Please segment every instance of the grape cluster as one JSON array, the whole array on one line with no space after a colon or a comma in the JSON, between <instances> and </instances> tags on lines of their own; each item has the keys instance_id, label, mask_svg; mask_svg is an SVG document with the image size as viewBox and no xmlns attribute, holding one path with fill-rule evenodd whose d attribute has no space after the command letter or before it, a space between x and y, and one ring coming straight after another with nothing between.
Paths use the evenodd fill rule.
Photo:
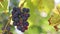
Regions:
<instances>
[{"instance_id":1,"label":"grape cluster","mask_svg":"<svg viewBox=\"0 0 60 34\"><path fill-rule=\"evenodd\" d=\"M19 7L14 7L12 13L12 15L13 25L18 27L17 28L17 29L23 32L28 29L29 22L28 24L27 20L30 15L29 12L29 9L28 8L24 8L20 9Z\"/></svg>"}]
</instances>

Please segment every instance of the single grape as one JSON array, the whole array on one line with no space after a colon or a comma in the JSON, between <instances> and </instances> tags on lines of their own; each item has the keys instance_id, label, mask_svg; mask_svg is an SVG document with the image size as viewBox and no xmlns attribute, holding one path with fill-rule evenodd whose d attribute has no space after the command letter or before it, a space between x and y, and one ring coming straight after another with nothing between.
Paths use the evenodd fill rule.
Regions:
<instances>
[{"instance_id":1,"label":"single grape","mask_svg":"<svg viewBox=\"0 0 60 34\"><path fill-rule=\"evenodd\" d=\"M13 15L12 18L13 22L14 21L18 20L19 22L20 17L16 15Z\"/></svg>"},{"instance_id":2,"label":"single grape","mask_svg":"<svg viewBox=\"0 0 60 34\"><path fill-rule=\"evenodd\" d=\"M24 15L22 12L20 16L23 17Z\"/></svg>"},{"instance_id":3,"label":"single grape","mask_svg":"<svg viewBox=\"0 0 60 34\"><path fill-rule=\"evenodd\" d=\"M27 21L28 18L23 15L20 17L24 20L22 21Z\"/></svg>"},{"instance_id":4,"label":"single grape","mask_svg":"<svg viewBox=\"0 0 60 34\"><path fill-rule=\"evenodd\" d=\"M3 29L1 30L4 30L5 26L1 28Z\"/></svg>"},{"instance_id":5,"label":"single grape","mask_svg":"<svg viewBox=\"0 0 60 34\"><path fill-rule=\"evenodd\" d=\"M28 18L24 17L22 17L23 21L27 21Z\"/></svg>"},{"instance_id":6,"label":"single grape","mask_svg":"<svg viewBox=\"0 0 60 34\"><path fill-rule=\"evenodd\" d=\"M16 13L20 15L21 13L21 12L20 8L18 8L14 7L12 12L12 16L13 15Z\"/></svg>"},{"instance_id":7,"label":"single grape","mask_svg":"<svg viewBox=\"0 0 60 34\"><path fill-rule=\"evenodd\" d=\"M28 13L29 11L29 9L28 8L24 8L22 9L24 14L25 12Z\"/></svg>"},{"instance_id":8,"label":"single grape","mask_svg":"<svg viewBox=\"0 0 60 34\"><path fill-rule=\"evenodd\" d=\"M13 6L13 10L16 10L18 8L14 7Z\"/></svg>"},{"instance_id":9,"label":"single grape","mask_svg":"<svg viewBox=\"0 0 60 34\"><path fill-rule=\"evenodd\" d=\"M25 30L25 28L22 28L21 32L24 32Z\"/></svg>"},{"instance_id":10,"label":"single grape","mask_svg":"<svg viewBox=\"0 0 60 34\"><path fill-rule=\"evenodd\" d=\"M29 17L31 15L29 14L25 14L25 17Z\"/></svg>"},{"instance_id":11,"label":"single grape","mask_svg":"<svg viewBox=\"0 0 60 34\"><path fill-rule=\"evenodd\" d=\"M15 17L19 17L18 12L17 12L13 15L11 16Z\"/></svg>"},{"instance_id":12,"label":"single grape","mask_svg":"<svg viewBox=\"0 0 60 34\"><path fill-rule=\"evenodd\" d=\"M18 31L19 30L22 30L22 26L17 26Z\"/></svg>"},{"instance_id":13,"label":"single grape","mask_svg":"<svg viewBox=\"0 0 60 34\"><path fill-rule=\"evenodd\" d=\"M19 22L19 18L15 18L14 20L15 22Z\"/></svg>"},{"instance_id":14,"label":"single grape","mask_svg":"<svg viewBox=\"0 0 60 34\"><path fill-rule=\"evenodd\" d=\"M25 30L29 29L28 28L28 26L24 26Z\"/></svg>"},{"instance_id":15,"label":"single grape","mask_svg":"<svg viewBox=\"0 0 60 34\"><path fill-rule=\"evenodd\" d=\"M13 7L13 11L18 12L16 11L20 9L19 8L15 7Z\"/></svg>"},{"instance_id":16,"label":"single grape","mask_svg":"<svg viewBox=\"0 0 60 34\"><path fill-rule=\"evenodd\" d=\"M24 27L25 26L28 26L30 24L27 22L23 22Z\"/></svg>"},{"instance_id":17,"label":"single grape","mask_svg":"<svg viewBox=\"0 0 60 34\"><path fill-rule=\"evenodd\" d=\"M21 15L21 9L19 8L17 8L18 15Z\"/></svg>"},{"instance_id":18,"label":"single grape","mask_svg":"<svg viewBox=\"0 0 60 34\"><path fill-rule=\"evenodd\" d=\"M10 27L8 25L6 28L7 31L10 31Z\"/></svg>"},{"instance_id":19,"label":"single grape","mask_svg":"<svg viewBox=\"0 0 60 34\"><path fill-rule=\"evenodd\" d=\"M15 11L12 11L12 15L16 14L15 13Z\"/></svg>"},{"instance_id":20,"label":"single grape","mask_svg":"<svg viewBox=\"0 0 60 34\"><path fill-rule=\"evenodd\" d=\"M17 26L17 22L13 22L13 25L16 26Z\"/></svg>"}]
</instances>

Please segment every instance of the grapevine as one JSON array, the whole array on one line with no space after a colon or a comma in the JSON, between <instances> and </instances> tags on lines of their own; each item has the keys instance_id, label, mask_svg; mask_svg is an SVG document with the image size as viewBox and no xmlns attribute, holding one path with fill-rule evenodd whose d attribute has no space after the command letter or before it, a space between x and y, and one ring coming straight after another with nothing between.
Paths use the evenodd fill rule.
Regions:
<instances>
[{"instance_id":1,"label":"grapevine","mask_svg":"<svg viewBox=\"0 0 60 34\"><path fill-rule=\"evenodd\" d=\"M18 27L17 28L17 29L23 32L28 29L29 22L28 24L27 20L30 15L29 13L29 9L27 8L22 8L25 2L25 1L21 4L20 8L18 7L14 7L12 13L12 15L13 25Z\"/></svg>"},{"instance_id":2,"label":"grapevine","mask_svg":"<svg viewBox=\"0 0 60 34\"><path fill-rule=\"evenodd\" d=\"M55 33L59 34L60 30L60 4L58 5L57 3L55 7L55 1L53 0L0 0L0 34L55 34ZM57 1L58 0L56 0L56 1ZM56 30L56 31L55 32L55 30Z\"/></svg>"},{"instance_id":3,"label":"grapevine","mask_svg":"<svg viewBox=\"0 0 60 34\"><path fill-rule=\"evenodd\" d=\"M53 13L49 19L48 22L49 20L49 25L55 26L54 27L57 32L59 29L57 26L60 24L60 9L57 5L56 10L58 11L55 11L59 13ZM56 16L55 17L55 15L56 15Z\"/></svg>"}]
</instances>

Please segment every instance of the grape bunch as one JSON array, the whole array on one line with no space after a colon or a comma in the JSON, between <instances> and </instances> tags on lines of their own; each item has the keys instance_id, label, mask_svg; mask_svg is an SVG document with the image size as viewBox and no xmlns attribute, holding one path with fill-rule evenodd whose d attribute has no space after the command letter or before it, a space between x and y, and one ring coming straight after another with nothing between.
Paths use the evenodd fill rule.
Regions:
<instances>
[{"instance_id":1,"label":"grape bunch","mask_svg":"<svg viewBox=\"0 0 60 34\"><path fill-rule=\"evenodd\" d=\"M19 7L14 7L12 13L12 15L13 25L18 27L16 28L21 31L22 32L23 32L28 29L29 23L27 21L28 17L30 16L29 11L29 9L28 8L24 8L20 9Z\"/></svg>"}]
</instances>

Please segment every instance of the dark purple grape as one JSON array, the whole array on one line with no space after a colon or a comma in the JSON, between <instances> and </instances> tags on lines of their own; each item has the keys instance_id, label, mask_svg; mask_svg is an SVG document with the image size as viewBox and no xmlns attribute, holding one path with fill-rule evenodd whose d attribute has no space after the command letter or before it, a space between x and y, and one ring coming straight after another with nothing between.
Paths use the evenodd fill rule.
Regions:
<instances>
[{"instance_id":1,"label":"dark purple grape","mask_svg":"<svg viewBox=\"0 0 60 34\"><path fill-rule=\"evenodd\" d=\"M27 21L27 20L30 15L29 14L25 14L20 17L24 20L22 21Z\"/></svg>"},{"instance_id":2,"label":"dark purple grape","mask_svg":"<svg viewBox=\"0 0 60 34\"><path fill-rule=\"evenodd\" d=\"M28 18L23 15L21 17L23 21L27 21Z\"/></svg>"},{"instance_id":3,"label":"dark purple grape","mask_svg":"<svg viewBox=\"0 0 60 34\"><path fill-rule=\"evenodd\" d=\"M12 11L12 15L16 14L15 13L15 11Z\"/></svg>"},{"instance_id":4,"label":"dark purple grape","mask_svg":"<svg viewBox=\"0 0 60 34\"><path fill-rule=\"evenodd\" d=\"M19 30L22 30L22 26L17 26L18 31Z\"/></svg>"},{"instance_id":5,"label":"dark purple grape","mask_svg":"<svg viewBox=\"0 0 60 34\"><path fill-rule=\"evenodd\" d=\"M12 11L12 15L13 15L17 12L16 9L18 8L14 7Z\"/></svg>"},{"instance_id":6,"label":"dark purple grape","mask_svg":"<svg viewBox=\"0 0 60 34\"><path fill-rule=\"evenodd\" d=\"M21 15L21 11L20 8L17 8L18 15Z\"/></svg>"},{"instance_id":7,"label":"dark purple grape","mask_svg":"<svg viewBox=\"0 0 60 34\"><path fill-rule=\"evenodd\" d=\"M15 7L13 7L13 11L18 12L16 11L21 10L19 8Z\"/></svg>"},{"instance_id":8,"label":"dark purple grape","mask_svg":"<svg viewBox=\"0 0 60 34\"><path fill-rule=\"evenodd\" d=\"M12 20L14 21L18 20L19 22L20 17L16 15L14 16L12 16Z\"/></svg>"},{"instance_id":9,"label":"dark purple grape","mask_svg":"<svg viewBox=\"0 0 60 34\"><path fill-rule=\"evenodd\" d=\"M19 17L19 12L18 11L13 15L11 16L15 17Z\"/></svg>"},{"instance_id":10,"label":"dark purple grape","mask_svg":"<svg viewBox=\"0 0 60 34\"><path fill-rule=\"evenodd\" d=\"M28 8L24 8L22 9L24 14L25 12L28 13L29 11L29 9Z\"/></svg>"},{"instance_id":11,"label":"dark purple grape","mask_svg":"<svg viewBox=\"0 0 60 34\"><path fill-rule=\"evenodd\" d=\"M24 15L22 12L20 16L23 17Z\"/></svg>"},{"instance_id":12,"label":"dark purple grape","mask_svg":"<svg viewBox=\"0 0 60 34\"><path fill-rule=\"evenodd\" d=\"M25 28L22 28L21 32L24 32L25 30Z\"/></svg>"},{"instance_id":13,"label":"dark purple grape","mask_svg":"<svg viewBox=\"0 0 60 34\"><path fill-rule=\"evenodd\" d=\"M14 11L18 8L15 7L13 7L13 11Z\"/></svg>"},{"instance_id":14,"label":"dark purple grape","mask_svg":"<svg viewBox=\"0 0 60 34\"><path fill-rule=\"evenodd\" d=\"M10 31L10 27L8 25L6 28L7 31Z\"/></svg>"},{"instance_id":15,"label":"dark purple grape","mask_svg":"<svg viewBox=\"0 0 60 34\"><path fill-rule=\"evenodd\" d=\"M12 15L14 15L16 13L16 9L18 8L14 7L12 11Z\"/></svg>"},{"instance_id":16,"label":"dark purple grape","mask_svg":"<svg viewBox=\"0 0 60 34\"><path fill-rule=\"evenodd\" d=\"M24 30L26 29L22 26L17 26L18 27L16 28L22 32L26 31Z\"/></svg>"},{"instance_id":17,"label":"dark purple grape","mask_svg":"<svg viewBox=\"0 0 60 34\"><path fill-rule=\"evenodd\" d=\"M24 17L22 17L23 21L27 21L28 18Z\"/></svg>"},{"instance_id":18,"label":"dark purple grape","mask_svg":"<svg viewBox=\"0 0 60 34\"><path fill-rule=\"evenodd\" d=\"M28 26L30 24L27 22L23 22L24 27L25 26Z\"/></svg>"},{"instance_id":19,"label":"dark purple grape","mask_svg":"<svg viewBox=\"0 0 60 34\"><path fill-rule=\"evenodd\" d=\"M12 13L15 13L17 8L15 7L13 7L13 9Z\"/></svg>"},{"instance_id":20,"label":"dark purple grape","mask_svg":"<svg viewBox=\"0 0 60 34\"><path fill-rule=\"evenodd\" d=\"M19 22L19 18L15 18L14 20L15 22Z\"/></svg>"},{"instance_id":21,"label":"dark purple grape","mask_svg":"<svg viewBox=\"0 0 60 34\"><path fill-rule=\"evenodd\" d=\"M16 26L17 26L17 22L13 22L13 25Z\"/></svg>"},{"instance_id":22,"label":"dark purple grape","mask_svg":"<svg viewBox=\"0 0 60 34\"><path fill-rule=\"evenodd\" d=\"M25 17L29 17L31 15L29 14L25 14Z\"/></svg>"}]
</instances>

